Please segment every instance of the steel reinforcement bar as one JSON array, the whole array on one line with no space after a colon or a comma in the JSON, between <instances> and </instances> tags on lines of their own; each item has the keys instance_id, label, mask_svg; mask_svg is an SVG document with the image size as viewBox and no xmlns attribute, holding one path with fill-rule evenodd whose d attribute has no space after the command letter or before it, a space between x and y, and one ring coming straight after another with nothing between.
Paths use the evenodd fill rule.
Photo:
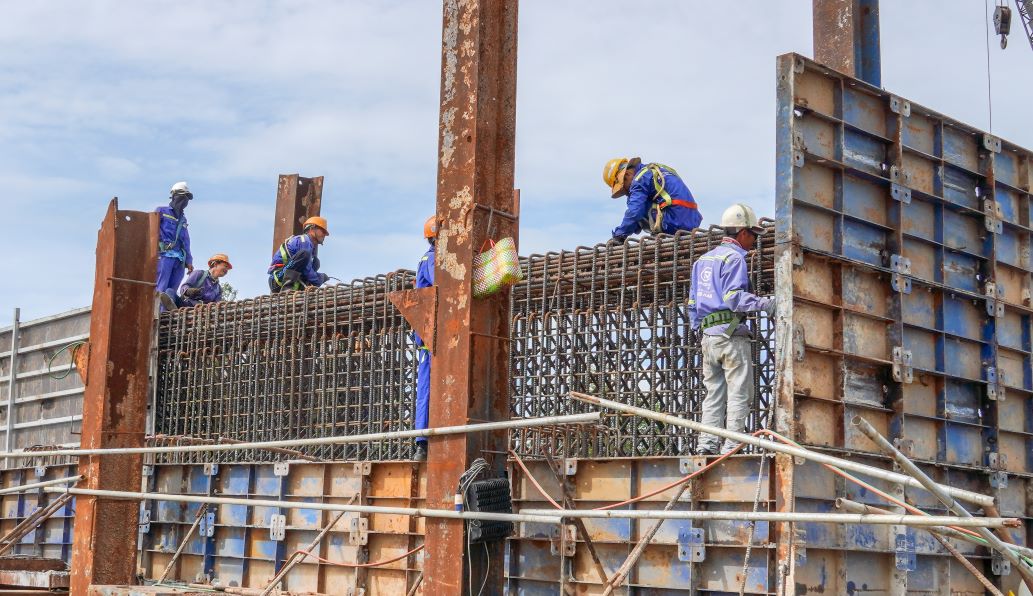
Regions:
<instances>
[{"instance_id":1,"label":"steel reinforcement bar","mask_svg":"<svg viewBox=\"0 0 1033 596\"><path fill-rule=\"evenodd\" d=\"M405 270L336 286L179 310L162 315L159 322L155 433L203 440L274 441L401 431L412 428L416 375L416 353L409 326L387 298L387 293L413 286L413 273ZM692 263L721 240L720 231L713 230L609 243L523 258L524 280L511 290L511 416L523 419L588 411L559 397L570 391L586 391L628 404L697 419L704 391L699 373L700 353L689 324L688 301ZM515 450L532 458L550 453L567 457L603 457L683 455L695 447L695 437L683 429L650 421L607 417L602 424L587 428L564 426L517 430L512 435ZM310 447L301 451L319 459L395 460L411 457L411 439L383 439L357 444ZM754 429L766 409L774 383L773 356L774 332L766 320L752 319L755 330L756 402L749 426ZM769 227L749 260L751 280L759 294L773 293L773 233ZM283 459L287 454L257 450L214 457L247 462ZM159 461L213 461L210 455L159 456Z\"/></svg>"}]
</instances>

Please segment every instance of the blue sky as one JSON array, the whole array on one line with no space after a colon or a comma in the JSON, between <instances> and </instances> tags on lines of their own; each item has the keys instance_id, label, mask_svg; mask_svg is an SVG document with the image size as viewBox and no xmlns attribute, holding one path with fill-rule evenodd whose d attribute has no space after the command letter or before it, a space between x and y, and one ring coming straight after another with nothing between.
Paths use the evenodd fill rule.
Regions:
<instances>
[{"instance_id":1,"label":"blue sky","mask_svg":"<svg viewBox=\"0 0 1033 596\"><path fill-rule=\"evenodd\" d=\"M325 272L346 280L414 265L423 250L421 223L433 211L440 58L440 3L436 0L380 2L145 2L63 1L9 4L0 25L0 175L4 181L2 231L8 247L8 281L0 292L0 326L16 305L25 320L85 305L91 300L96 232L109 198L118 195L122 209L148 210L165 203L170 184L187 179L196 196L188 211L197 261L214 252L228 252L236 267L227 279L246 297L264 292L277 177L281 172L325 176L323 211L333 231L320 256ZM701 204L706 222L716 220L726 205L743 200L770 216L774 189L774 56L791 51L811 54L810 0L729 3L645 0L632 12L626 2L523 0L520 9L516 184L522 191L521 252L525 254L603 242L623 212L623 202L610 200L599 176L609 157L631 154L677 167ZM988 127L984 3L971 0L882 2L883 85L889 90L976 126ZM994 133L1033 148L1033 122L1026 111L1033 86L1033 54L1016 19L1009 49L1003 53L991 37Z\"/></svg>"}]
</instances>

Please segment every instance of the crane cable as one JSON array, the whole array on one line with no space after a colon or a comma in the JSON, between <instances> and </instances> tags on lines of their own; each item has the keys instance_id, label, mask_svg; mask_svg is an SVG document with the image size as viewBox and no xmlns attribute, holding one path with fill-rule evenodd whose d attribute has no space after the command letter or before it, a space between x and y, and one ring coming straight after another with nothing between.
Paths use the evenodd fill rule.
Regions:
<instances>
[{"instance_id":1,"label":"crane cable","mask_svg":"<svg viewBox=\"0 0 1033 596\"><path fill-rule=\"evenodd\" d=\"M992 107L991 64L989 27L990 29L989 16L989 0L984 0L984 13L986 44L986 54L987 90L988 112L988 132L992 134Z\"/></svg>"}]
</instances>

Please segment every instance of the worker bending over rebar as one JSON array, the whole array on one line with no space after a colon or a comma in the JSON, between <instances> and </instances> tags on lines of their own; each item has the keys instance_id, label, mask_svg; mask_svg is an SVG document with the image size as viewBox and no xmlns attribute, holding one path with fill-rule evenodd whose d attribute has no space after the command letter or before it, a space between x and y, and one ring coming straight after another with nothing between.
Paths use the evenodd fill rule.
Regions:
<instances>
[{"instance_id":1,"label":"worker bending over rebar","mask_svg":"<svg viewBox=\"0 0 1033 596\"><path fill-rule=\"evenodd\" d=\"M418 361L416 397L414 420L414 426L417 431L428 428L429 422L430 377L431 373L431 353L415 330L412 337L418 349L417 357ZM429 248L420 260L417 269L415 284L416 289L434 286L435 248L438 227L435 215L431 217L424 223L424 236L429 244ZM427 437L418 437L416 441L416 450L413 458L419 462L427 459Z\"/></svg>"},{"instance_id":2,"label":"worker bending over rebar","mask_svg":"<svg viewBox=\"0 0 1033 596\"><path fill-rule=\"evenodd\" d=\"M176 295L170 290L159 293L159 297L165 310L173 310L179 307L191 307L201 304L215 303L222 301L222 286L218 280L226 275L232 266L227 255L218 253L208 258L208 268L204 270L195 270L188 275Z\"/></svg>"},{"instance_id":3,"label":"worker bending over rebar","mask_svg":"<svg viewBox=\"0 0 1033 596\"><path fill-rule=\"evenodd\" d=\"M324 217L312 216L305 221L302 234L293 236L285 240L273 255L271 264L267 271L270 291L274 294L284 291L297 290L307 287L319 287L329 279L327 275L319 272L318 248L329 234L327 221Z\"/></svg>"},{"instance_id":4,"label":"worker bending over rebar","mask_svg":"<svg viewBox=\"0 0 1033 596\"><path fill-rule=\"evenodd\" d=\"M726 234L720 245L704 254L693 264L689 306L691 326L701 331L703 381L708 393L702 404L701 423L743 433L754 395L754 376L751 341L754 333L743 322L748 312L763 311L772 317L776 303L773 298L759 297L751 293L745 256L753 248L758 236L763 230L754 211L746 204L735 204L722 213L721 224ZM715 455L719 451L720 439L713 435L700 433L697 455ZM719 452L727 453L738 445L727 439Z\"/></svg>"},{"instance_id":5,"label":"worker bending over rebar","mask_svg":"<svg viewBox=\"0 0 1033 596\"><path fill-rule=\"evenodd\" d=\"M674 169L665 165L653 163L643 164L640 158L613 158L604 165L603 180L611 190L611 197L616 199L627 195L627 208L621 224L613 230L612 235L615 240L623 243L630 235L643 231L672 234L680 230L691 230L699 227L702 217L691 192Z\"/></svg>"}]
</instances>

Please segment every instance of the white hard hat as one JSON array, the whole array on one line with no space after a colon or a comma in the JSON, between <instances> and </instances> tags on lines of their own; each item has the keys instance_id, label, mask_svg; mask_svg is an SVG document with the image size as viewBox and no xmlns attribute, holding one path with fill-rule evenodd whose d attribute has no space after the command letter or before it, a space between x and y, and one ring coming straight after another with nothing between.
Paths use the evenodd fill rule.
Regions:
<instances>
[{"instance_id":1,"label":"white hard hat","mask_svg":"<svg viewBox=\"0 0 1033 596\"><path fill-rule=\"evenodd\" d=\"M747 228L758 234L764 232L755 213L750 206L741 203L737 203L725 210L721 219L720 225L726 229L739 230Z\"/></svg>"},{"instance_id":2,"label":"white hard hat","mask_svg":"<svg viewBox=\"0 0 1033 596\"><path fill-rule=\"evenodd\" d=\"M172 185L170 192L171 195L182 194L191 194L187 184L185 181L181 181Z\"/></svg>"}]
</instances>

